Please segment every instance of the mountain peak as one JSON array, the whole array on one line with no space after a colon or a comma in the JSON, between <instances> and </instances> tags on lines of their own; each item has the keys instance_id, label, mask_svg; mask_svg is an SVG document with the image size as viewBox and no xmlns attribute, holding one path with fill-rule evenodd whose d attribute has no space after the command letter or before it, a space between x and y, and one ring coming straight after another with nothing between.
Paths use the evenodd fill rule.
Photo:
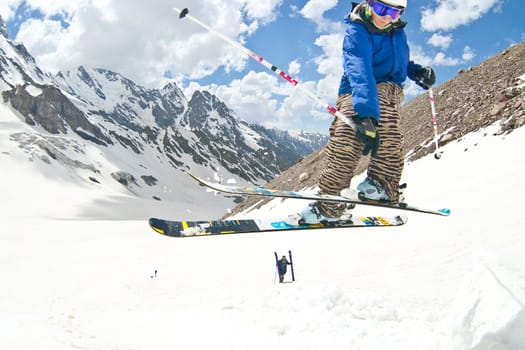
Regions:
<instances>
[{"instance_id":1,"label":"mountain peak","mask_svg":"<svg viewBox=\"0 0 525 350\"><path fill-rule=\"evenodd\" d=\"M8 34L7 27L1 15L0 16L0 34L3 36L7 39L8 39Z\"/></svg>"},{"instance_id":2,"label":"mountain peak","mask_svg":"<svg viewBox=\"0 0 525 350\"><path fill-rule=\"evenodd\" d=\"M181 196L165 189L179 187L184 172L190 170L198 174L217 173L223 178L239 180L253 184L268 181L313 150L312 143L304 140L293 140L283 132L273 132L250 125L236 117L235 112L210 91L196 91L190 101L173 81L160 89L146 88L111 70L83 65L69 71L61 71L54 76L42 73L22 43L15 43L1 37L6 50L0 53L0 70L7 72L0 79L4 101L25 125L15 138L32 159L39 159L47 164L70 172L73 176L90 185L94 183L102 189L113 189L116 181L119 189L140 197L158 200L179 200Z\"/></svg>"}]
</instances>

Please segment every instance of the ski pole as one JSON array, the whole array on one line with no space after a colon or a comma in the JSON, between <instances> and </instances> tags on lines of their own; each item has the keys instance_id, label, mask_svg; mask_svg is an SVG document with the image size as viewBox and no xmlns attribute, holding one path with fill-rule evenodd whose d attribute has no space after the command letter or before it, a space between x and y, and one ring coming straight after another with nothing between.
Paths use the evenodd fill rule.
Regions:
<instances>
[{"instance_id":1,"label":"ski pole","mask_svg":"<svg viewBox=\"0 0 525 350\"><path fill-rule=\"evenodd\" d=\"M434 132L435 152L434 156L437 160L441 158L441 154L439 151L438 140L437 119L437 115L435 105L435 101L433 91L432 87L431 89L430 87L428 91L429 93L429 98L431 106L432 118L433 128Z\"/></svg>"},{"instance_id":2,"label":"ski pole","mask_svg":"<svg viewBox=\"0 0 525 350\"><path fill-rule=\"evenodd\" d=\"M214 30L202 22L190 15L188 8L179 9L175 8L173 9L179 13L179 19L187 18L235 47L264 66L290 83L298 88L314 100L321 106L325 108L331 114L339 118L355 130L356 126L354 122L339 111L306 88L286 73L266 60L230 38Z\"/></svg>"}]
</instances>

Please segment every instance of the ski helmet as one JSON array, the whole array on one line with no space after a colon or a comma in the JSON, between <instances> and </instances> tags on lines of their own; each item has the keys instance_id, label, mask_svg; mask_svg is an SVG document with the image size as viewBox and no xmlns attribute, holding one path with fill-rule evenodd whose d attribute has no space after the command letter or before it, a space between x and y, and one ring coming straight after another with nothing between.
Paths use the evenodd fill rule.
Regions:
<instances>
[{"instance_id":1,"label":"ski helmet","mask_svg":"<svg viewBox=\"0 0 525 350\"><path fill-rule=\"evenodd\" d=\"M407 0L378 0L381 2L388 5L398 8L406 8L407 4Z\"/></svg>"}]
</instances>

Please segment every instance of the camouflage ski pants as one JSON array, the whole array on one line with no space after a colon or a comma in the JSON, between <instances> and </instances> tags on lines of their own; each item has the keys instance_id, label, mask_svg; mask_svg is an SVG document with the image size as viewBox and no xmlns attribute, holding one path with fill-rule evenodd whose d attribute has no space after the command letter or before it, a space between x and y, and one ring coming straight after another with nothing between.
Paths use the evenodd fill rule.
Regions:
<instances>
[{"instance_id":1,"label":"camouflage ski pants","mask_svg":"<svg viewBox=\"0 0 525 350\"><path fill-rule=\"evenodd\" d=\"M377 84L380 107L379 133L381 142L375 157L371 157L367 172L367 176L375 178L383 184L392 202L397 202L399 198L399 184L404 164L403 151L403 136L400 130L400 106L403 96L402 88L392 82ZM325 164L319 180L320 193L339 195L341 190L349 186L359 159L362 155L363 145L355 139L355 131L344 122L336 118L330 126L330 138L326 148ZM351 94L343 94L338 97L336 108L346 116L351 117L355 114L352 102ZM344 210L339 203L321 202L319 206L322 213L332 217L340 216Z\"/></svg>"}]
</instances>

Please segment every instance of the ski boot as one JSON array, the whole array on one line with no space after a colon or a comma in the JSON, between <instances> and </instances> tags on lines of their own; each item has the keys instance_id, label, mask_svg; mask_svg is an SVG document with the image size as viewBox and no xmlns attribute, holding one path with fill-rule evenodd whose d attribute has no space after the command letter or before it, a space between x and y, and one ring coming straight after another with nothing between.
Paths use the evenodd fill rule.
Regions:
<instances>
[{"instance_id":1,"label":"ski boot","mask_svg":"<svg viewBox=\"0 0 525 350\"><path fill-rule=\"evenodd\" d=\"M386 192L382 184L378 180L368 177L364 181L357 186L357 190L359 191L358 195L359 199L366 200L372 200L384 202L390 202L390 196Z\"/></svg>"},{"instance_id":2,"label":"ski boot","mask_svg":"<svg viewBox=\"0 0 525 350\"><path fill-rule=\"evenodd\" d=\"M290 215L284 220L288 225L297 226L304 224L334 223L340 221L339 217L334 218L325 216L319 210L317 202L314 202L297 214Z\"/></svg>"}]
</instances>

